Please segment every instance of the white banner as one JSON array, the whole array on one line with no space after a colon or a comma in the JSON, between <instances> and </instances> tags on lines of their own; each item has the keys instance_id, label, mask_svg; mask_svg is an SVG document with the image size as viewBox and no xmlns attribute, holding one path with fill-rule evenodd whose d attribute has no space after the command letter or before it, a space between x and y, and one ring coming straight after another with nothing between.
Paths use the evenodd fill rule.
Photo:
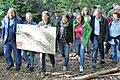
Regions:
<instances>
[{"instance_id":1,"label":"white banner","mask_svg":"<svg viewBox=\"0 0 120 80\"><path fill-rule=\"evenodd\" d=\"M37 27L37 25L21 24L17 24L16 38L17 48L20 49L32 51L45 53L54 54L56 53L56 27L51 27L47 26L47 28L43 26Z\"/></svg>"}]
</instances>

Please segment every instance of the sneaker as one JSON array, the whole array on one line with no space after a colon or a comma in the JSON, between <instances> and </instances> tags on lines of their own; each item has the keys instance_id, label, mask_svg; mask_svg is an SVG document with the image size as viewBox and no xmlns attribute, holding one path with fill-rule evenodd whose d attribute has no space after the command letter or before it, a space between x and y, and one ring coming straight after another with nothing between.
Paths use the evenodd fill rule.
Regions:
<instances>
[{"instance_id":1,"label":"sneaker","mask_svg":"<svg viewBox=\"0 0 120 80\"><path fill-rule=\"evenodd\" d=\"M40 77L41 78L43 79L45 76L45 72L41 72Z\"/></svg>"},{"instance_id":2,"label":"sneaker","mask_svg":"<svg viewBox=\"0 0 120 80\"><path fill-rule=\"evenodd\" d=\"M83 66L80 66L79 69L80 72L83 72Z\"/></svg>"},{"instance_id":3,"label":"sneaker","mask_svg":"<svg viewBox=\"0 0 120 80\"><path fill-rule=\"evenodd\" d=\"M65 66L63 66L63 71L67 71L67 67Z\"/></svg>"}]
</instances>

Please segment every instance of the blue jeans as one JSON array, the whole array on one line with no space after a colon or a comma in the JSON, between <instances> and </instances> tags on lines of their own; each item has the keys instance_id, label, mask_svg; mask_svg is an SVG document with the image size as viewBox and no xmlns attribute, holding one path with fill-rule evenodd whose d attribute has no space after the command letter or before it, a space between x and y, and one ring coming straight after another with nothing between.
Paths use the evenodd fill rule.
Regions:
<instances>
[{"instance_id":1,"label":"blue jeans","mask_svg":"<svg viewBox=\"0 0 120 80\"><path fill-rule=\"evenodd\" d=\"M79 56L80 54L80 66L83 66L84 64L84 54L85 56L84 50L84 46L82 42L81 43L80 39L76 39L74 42L75 51Z\"/></svg>"},{"instance_id":2,"label":"blue jeans","mask_svg":"<svg viewBox=\"0 0 120 80\"><path fill-rule=\"evenodd\" d=\"M14 64L13 61L11 54L12 50L13 49L15 57L16 63L16 68L19 68L21 65L21 55L19 51L17 50L16 43L14 42L6 42L4 45L4 53L6 60L7 65L13 65Z\"/></svg>"},{"instance_id":3,"label":"blue jeans","mask_svg":"<svg viewBox=\"0 0 120 80\"><path fill-rule=\"evenodd\" d=\"M23 53L22 57L23 57L27 60L28 58L28 64L30 68L34 68L34 52L25 50L22 50L22 55ZM27 52L29 52L28 56L27 53Z\"/></svg>"},{"instance_id":4,"label":"blue jeans","mask_svg":"<svg viewBox=\"0 0 120 80\"><path fill-rule=\"evenodd\" d=\"M62 55L64 58L64 62L63 66L67 66L66 67L68 66L69 58L69 45L66 43L59 42L59 45L58 43L60 53L62 53Z\"/></svg>"},{"instance_id":5,"label":"blue jeans","mask_svg":"<svg viewBox=\"0 0 120 80\"><path fill-rule=\"evenodd\" d=\"M29 61L28 60L27 50L21 50L22 59L25 61Z\"/></svg>"},{"instance_id":6,"label":"blue jeans","mask_svg":"<svg viewBox=\"0 0 120 80\"><path fill-rule=\"evenodd\" d=\"M40 60L41 68L41 72L46 72L46 63L45 59L46 53L40 53ZM55 59L53 54L48 54L48 55L50 58L51 63L54 68L55 65Z\"/></svg>"},{"instance_id":7,"label":"blue jeans","mask_svg":"<svg viewBox=\"0 0 120 80\"><path fill-rule=\"evenodd\" d=\"M112 54L112 59L115 61L120 60L119 58L120 52L118 49L118 44L112 45L114 44L111 44Z\"/></svg>"},{"instance_id":8,"label":"blue jeans","mask_svg":"<svg viewBox=\"0 0 120 80\"><path fill-rule=\"evenodd\" d=\"M103 43L100 43L99 40L98 36L94 36L93 43L92 58L92 65L96 65L97 61L96 62L97 58L97 54L98 48L99 48L101 59L102 60L104 60L104 47Z\"/></svg>"}]
</instances>

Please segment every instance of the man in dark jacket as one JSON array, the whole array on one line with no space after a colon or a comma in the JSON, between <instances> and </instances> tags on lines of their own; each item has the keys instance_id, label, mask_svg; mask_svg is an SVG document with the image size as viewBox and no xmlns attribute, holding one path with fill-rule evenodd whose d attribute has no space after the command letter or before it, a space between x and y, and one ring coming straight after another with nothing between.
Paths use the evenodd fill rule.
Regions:
<instances>
[{"instance_id":1,"label":"man in dark jacket","mask_svg":"<svg viewBox=\"0 0 120 80\"><path fill-rule=\"evenodd\" d=\"M96 9L95 12L95 17L91 20L90 24L92 28L91 39L91 40L93 43L92 59L92 68L95 69L97 61L96 62L97 58L97 51L99 47L100 55L100 64L106 63L104 61L104 43L107 31L107 27L108 25L106 20L102 15L101 9Z\"/></svg>"},{"instance_id":2,"label":"man in dark jacket","mask_svg":"<svg viewBox=\"0 0 120 80\"><path fill-rule=\"evenodd\" d=\"M14 51L16 63L16 70L20 70L21 62L21 53L20 55L18 48L17 50L16 41L16 27L18 23L21 23L21 19L16 16L16 10L14 8L10 8L7 13L7 14L3 19L1 22L2 22L2 38L4 42L4 53L6 60L7 67L5 68L8 70L12 67L14 66L14 62L12 57L11 55L12 49Z\"/></svg>"}]
</instances>

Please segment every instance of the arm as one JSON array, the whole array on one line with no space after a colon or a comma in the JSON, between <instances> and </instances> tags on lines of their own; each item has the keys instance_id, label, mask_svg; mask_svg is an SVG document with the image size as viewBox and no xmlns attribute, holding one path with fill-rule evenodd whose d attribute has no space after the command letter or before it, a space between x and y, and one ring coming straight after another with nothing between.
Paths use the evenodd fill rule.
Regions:
<instances>
[{"instance_id":1,"label":"arm","mask_svg":"<svg viewBox=\"0 0 120 80\"><path fill-rule=\"evenodd\" d=\"M69 33L67 34L68 38L68 41L72 43L73 41L73 27L72 26L68 26L67 30L68 28L67 32Z\"/></svg>"},{"instance_id":2,"label":"arm","mask_svg":"<svg viewBox=\"0 0 120 80\"><path fill-rule=\"evenodd\" d=\"M108 25L108 23L107 23L107 19L105 23L107 24L105 25L105 31L107 32L105 33L105 42L108 42L109 41L109 27L110 27L110 25ZM111 24L111 23L110 24Z\"/></svg>"}]
</instances>

